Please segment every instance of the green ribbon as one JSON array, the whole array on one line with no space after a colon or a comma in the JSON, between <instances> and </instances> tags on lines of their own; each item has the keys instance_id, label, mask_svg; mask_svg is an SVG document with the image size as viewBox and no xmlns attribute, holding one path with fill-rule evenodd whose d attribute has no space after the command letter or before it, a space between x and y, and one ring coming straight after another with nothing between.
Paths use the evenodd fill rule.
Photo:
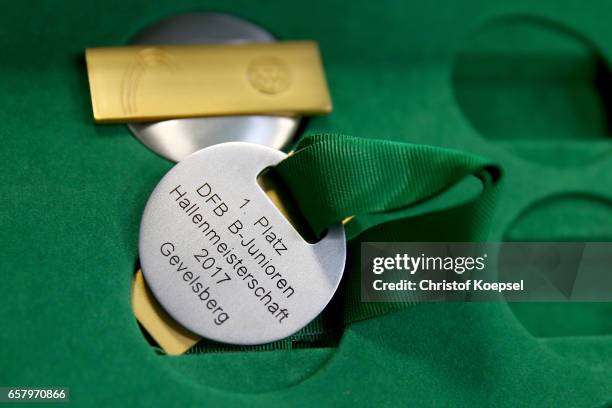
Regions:
<instances>
[{"instance_id":1,"label":"green ribbon","mask_svg":"<svg viewBox=\"0 0 612 408\"><path fill-rule=\"evenodd\" d=\"M304 138L297 147L296 152L276 166L275 170L291 193L312 230L319 235L328 227L348 217L355 216L346 226L350 240L371 226L373 218L378 223L417 214L417 207L436 196L446 191L467 177L476 177L482 184L483 189L478 196L479 200L489 195L500 174L499 168L483 158L463 152L437 147L336 135L318 135ZM490 200L483 202L480 211L491 210ZM484 231L487 227L487 222L479 224L478 228Z\"/></svg>"},{"instance_id":2,"label":"green ribbon","mask_svg":"<svg viewBox=\"0 0 612 408\"><path fill-rule=\"evenodd\" d=\"M464 152L439 147L327 134L305 137L299 142L294 153L276 166L272 171L292 196L313 233L320 237L328 227L351 217L345 226L349 241L348 256L343 281L335 297L322 314L299 332L285 340L262 346L239 347L220 345L204 341L191 352L206 352L224 350L262 350L284 348L289 349L315 343L322 345L333 342L334 336L339 335L343 327L353 322L381 315L395 309L408 307L411 303L365 303L360 301L360 242L375 242L430 241L457 242L483 241L487 236L501 174L500 168L484 158Z\"/></svg>"}]
</instances>

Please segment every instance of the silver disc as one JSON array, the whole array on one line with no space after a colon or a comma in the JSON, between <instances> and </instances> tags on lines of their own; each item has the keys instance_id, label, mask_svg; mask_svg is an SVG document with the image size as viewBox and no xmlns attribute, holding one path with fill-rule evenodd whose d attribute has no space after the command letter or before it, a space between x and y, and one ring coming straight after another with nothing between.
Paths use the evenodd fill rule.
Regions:
<instances>
[{"instance_id":1,"label":"silver disc","mask_svg":"<svg viewBox=\"0 0 612 408\"><path fill-rule=\"evenodd\" d=\"M198 151L179 162L164 176L151 195L146 205L140 227L139 254L145 280L158 301L173 318L190 330L209 339L230 344L247 345L267 343L290 336L314 319L330 301L342 277L346 255L346 244L343 226L339 224L330 228L324 238L313 245L304 240L257 183L257 177L262 171L288 157L284 152L260 145L234 142L220 144Z\"/></svg>"},{"instance_id":2,"label":"silver disc","mask_svg":"<svg viewBox=\"0 0 612 408\"><path fill-rule=\"evenodd\" d=\"M144 123L129 123L128 128L142 143L161 156L176 162L190 154L205 147L229 141L240 141L254 143L280 149L292 138L298 128L299 118L294 117L251 115L252 116L234 116L178 119ZM228 15L213 13L190 13L169 18L146 28L133 37L130 43L144 45L160 45L251 42L270 42L275 40L271 34L250 22Z\"/></svg>"}]
</instances>

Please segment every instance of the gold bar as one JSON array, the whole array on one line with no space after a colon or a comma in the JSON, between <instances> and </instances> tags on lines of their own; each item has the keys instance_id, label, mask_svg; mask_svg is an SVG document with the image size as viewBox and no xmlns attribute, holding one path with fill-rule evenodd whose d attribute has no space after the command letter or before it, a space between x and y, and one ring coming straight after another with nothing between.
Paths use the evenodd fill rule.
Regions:
<instances>
[{"instance_id":1,"label":"gold bar","mask_svg":"<svg viewBox=\"0 0 612 408\"><path fill-rule=\"evenodd\" d=\"M137 270L132 285L132 306L136 318L147 331L166 353L170 355L179 355L184 353L197 343L201 337L189 331L182 326L168 315L162 308L150 292L145 282L141 271Z\"/></svg>"},{"instance_id":2,"label":"gold bar","mask_svg":"<svg viewBox=\"0 0 612 408\"><path fill-rule=\"evenodd\" d=\"M289 114L306 115L330 113L332 106L317 43L309 41L291 42L238 44L167 46L135 46L86 49L85 53L94 115L96 122L150 121L174 118L209 116L258 114Z\"/></svg>"}]
</instances>

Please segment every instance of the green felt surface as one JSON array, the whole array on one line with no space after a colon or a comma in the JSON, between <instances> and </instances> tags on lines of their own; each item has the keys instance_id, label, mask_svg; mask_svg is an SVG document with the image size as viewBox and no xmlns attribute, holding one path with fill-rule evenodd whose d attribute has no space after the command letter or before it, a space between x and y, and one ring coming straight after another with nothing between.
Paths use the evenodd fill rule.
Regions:
<instances>
[{"instance_id":1,"label":"green felt surface","mask_svg":"<svg viewBox=\"0 0 612 408\"><path fill-rule=\"evenodd\" d=\"M612 3L601 1L495 1L429 2L309 1L287 2L149 0L92 2L64 1L3 2L0 6L0 127L3 195L0 199L1 252L0 273L0 385L69 386L75 405L200 406L233 405L345 406L355 403L385 406L506 406L603 407L612 402L612 307L606 305L427 304L347 326L337 347L257 352L195 354L172 358L158 355L142 336L130 310L130 283L137 257L137 234L141 211L152 188L172 165L141 146L122 125L93 125L83 55L85 47L124 44L135 31L164 16L191 10L231 12L260 24L282 39L313 39L320 43L335 110L331 116L310 120L305 132L330 131L364 137L426 143L471 151L502 164L506 175L491 240L612 240L612 165L607 78L612 47ZM438 236L454 227L449 219L447 225L428 226L423 222L416 238Z\"/></svg>"}]
</instances>

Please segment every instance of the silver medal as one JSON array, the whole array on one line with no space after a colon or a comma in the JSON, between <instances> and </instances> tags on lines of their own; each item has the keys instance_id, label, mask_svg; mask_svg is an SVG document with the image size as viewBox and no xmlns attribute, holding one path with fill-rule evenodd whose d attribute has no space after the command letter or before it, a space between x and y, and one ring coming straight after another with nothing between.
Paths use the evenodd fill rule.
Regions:
<instances>
[{"instance_id":1,"label":"silver medal","mask_svg":"<svg viewBox=\"0 0 612 408\"><path fill-rule=\"evenodd\" d=\"M221 144L201 150L189 156L170 170L157 185L146 206L141 223L139 250L144 277L156 298L169 314L188 329L209 339L230 344L247 345L267 343L290 336L314 319L325 307L338 287L344 268L346 253L345 233L341 224L331 227L323 239L313 245L305 241L268 197L256 181L263 170L276 164L286 157L285 153L265 146L235 142Z\"/></svg>"}]
</instances>

